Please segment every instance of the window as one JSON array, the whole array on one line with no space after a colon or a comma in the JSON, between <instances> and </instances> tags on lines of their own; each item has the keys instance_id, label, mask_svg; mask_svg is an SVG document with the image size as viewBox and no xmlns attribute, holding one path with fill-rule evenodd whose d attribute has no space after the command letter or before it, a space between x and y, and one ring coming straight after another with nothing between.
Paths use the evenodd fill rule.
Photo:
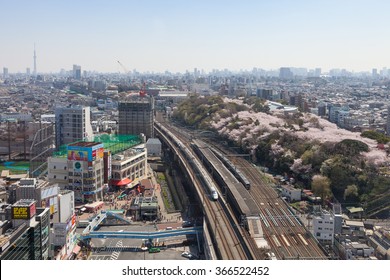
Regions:
<instances>
[{"instance_id":1,"label":"window","mask_svg":"<svg viewBox=\"0 0 390 280\"><path fill-rule=\"evenodd\" d=\"M53 178L56 179L56 175L54 175Z\"/></svg>"},{"instance_id":2,"label":"window","mask_svg":"<svg viewBox=\"0 0 390 280\"><path fill-rule=\"evenodd\" d=\"M66 168L68 167L64 166L64 170L68 169Z\"/></svg>"},{"instance_id":3,"label":"window","mask_svg":"<svg viewBox=\"0 0 390 280\"><path fill-rule=\"evenodd\" d=\"M56 169L56 166L53 166L53 169Z\"/></svg>"}]
</instances>

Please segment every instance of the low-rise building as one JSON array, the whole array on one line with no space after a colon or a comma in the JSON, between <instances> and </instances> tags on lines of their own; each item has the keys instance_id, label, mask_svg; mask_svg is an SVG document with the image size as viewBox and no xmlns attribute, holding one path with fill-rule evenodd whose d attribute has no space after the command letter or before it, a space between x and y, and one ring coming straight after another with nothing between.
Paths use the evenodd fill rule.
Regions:
<instances>
[{"instance_id":1,"label":"low-rise building","mask_svg":"<svg viewBox=\"0 0 390 280\"><path fill-rule=\"evenodd\" d=\"M147 177L147 152L144 145L140 145L133 148L127 150L119 154L112 156L112 178L110 183L112 188L118 189L119 188L124 188L130 186L130 184L135 185L141 180Z\"/></svg>"},{"instance_id":2,"label":"low-rise building","mask_svg":"<svg viewBox=\"0 0 390 280\"><path fill-rule=\"evenodd\" d=\"M374 248L364 243L356 241L352 241L345 236L341 236L336 239L335 245L341 259L348 260L371 260L376 259L375 255L374 254Z\"/></svg>"},{"instance_id":3,"label":"low-rise building","mask_svg":"<svg viewBox=\"0 0 390 280\"><path fill-rule=\"evenodd\" d=\"M294 188L293 186L289 185L281 185L282 195L282 196L287 198L288 200L292 202L296 201L300 201L301 199L301 189Z\"/></svg>"},{"instance_id":4,"label":"low-rise building","mask_svg":"<svg viewBox=\"0 0 390 280\"><path fill-rule=\"evenodd\" d=\"M379 226L375 226L373 229L373 233L372 235L368 237L368 244L374 248L375 250L375 256L379 259L386 260L390 260L390 228L387 228Z\"/></svg>"},{"instance_id":5,"label":"low-rise building","mask_svg":"<svg viewBox=\"0 0 390 280\"><path fill-rule=\"evenodd\" d=\"M148 157L161 157L161 149L162 145L161 141L157 138L149 138L146 143L146 145L147 153Z\"/></svg>"}]
</instances>

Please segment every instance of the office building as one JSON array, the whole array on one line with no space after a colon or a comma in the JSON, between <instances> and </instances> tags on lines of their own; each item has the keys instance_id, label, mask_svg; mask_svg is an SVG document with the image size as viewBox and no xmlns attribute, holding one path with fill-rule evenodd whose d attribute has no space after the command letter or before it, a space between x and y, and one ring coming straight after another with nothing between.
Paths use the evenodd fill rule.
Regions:
<instances>
[{"instance_id":1,"label":"office building","mask_svg":"<svg viewBox=\"0 0 390 280\"><path fill-rule=\"evenodd\" d=\"M281 79L292 79L293 77L293 72L289 69L291 68L286 67L282 67L280 68L279 77Z\"/></svg>"},{"instance_id":2,"label":"office building","mask_svg":"<svg viewBox=\"0 0 390 280\"><path fill-rule=\"evenodd\" d=\"M314 72L314 76L316 77L320 77L321 75L321 68L315 68Z\"/></svg>"},{"instance_id":3,"label":"office building","mask_svg":"<svg viewBox=\"0 0 390 280\"><path fill-rule=\"evenodd\" d=\"M8 68L4 67L3 68L3 77L4 79L8 78Z\"/></svg>"},{"instance_id":4,"label":"office building","mask_svg":"<svg viewBox=\"0 0 390 280\"><path fill-rule=\"evenodd\" d=\"M138 98L128 101L124 102L120 102L118 106L119 114L119 134L125 134L138 135L142 133L148 138L153 138L154 134L153 126L154 120L154 97L145 97L143 98Z\"/></svg>"},{"instance_id":5,"label":"office building","mask_svg":"<svg viewBox=\"0 0 390 280\"><path fill-rule=\"evenodd\" d=\"M49 208L50 216L57 212L58 208L57 196L59 192L59 188L58 184L51 184L46 181L34 178L24 178L19 180L18 186L16 189L16 200L28 199L32 199L36 201L36 205L43 208Z\"/></svg>"},{"instance_id":6,"label":"office building","mask_svg":"<svg viewBox=\"0 0 390 280\"><path fill-rule=\"evenodd\" d=\"M54 251L52 252L53 258L58 259L72 259L79 248L76 243L77 243L76 226L76 220L74 198L74 192L69 190L62 190L58 196L58 209L59 215L58 222L53 224L53 233L52 243L54 247Z\"/></svg>"},{"instance_id":7,"label":"office building","mask_svg":"<svg viewBox=\"0 0 390 280\"><path fill-rule=\"evenodd\" d=\"M34 200L19 200L7 209L7 210L11 211L11 217L12 225L9 229L9 235L4 237L1 241L1 245L0 260L45 260L49 258L49 254L50 244L49 239L50 219L49 208L36 208L36 204Z\"/></svg>"},{"instance_id":8,"label":"office building","mask_svg":"<svg viewBox=\"0 0 390 280\"><path fill-rule=\"evenodd\" d=\"M378 78L378 70L375 68L373 68L372 71L372 78Z\"/></svg>"},{"instance_id":9,"label":"office building","mask_svg":"<svg viewBox=\"0 0 390 280\"><path fill-rule=\"evenodd\" d=\"M79 80L81 79L81 66L77 65L73 65L73 78Z\"/></svg>"},{"instance_id":10,"label":"office building","mask_svg":"<svg viewBox=\"0 0 390 280\"><path fill-rule=\"evenodd\" d=\"M57 151L61 145L67 144L86 139L91 139L93 136L93 132L90 119L90 107L76 106L69 107L60 107L55 109L56 127L56 145Z\"/></svg>"}]
</instances>

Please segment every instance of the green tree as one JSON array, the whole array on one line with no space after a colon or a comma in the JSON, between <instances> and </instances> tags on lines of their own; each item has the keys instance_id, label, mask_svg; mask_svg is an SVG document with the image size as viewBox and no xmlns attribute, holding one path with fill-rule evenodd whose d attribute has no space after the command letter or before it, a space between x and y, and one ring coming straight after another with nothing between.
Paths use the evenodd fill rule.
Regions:
<instances>
[{"instance_id":1,"label":"green tree","mask_svg":"<svg viewBox=\"0 0 390 280\"><path fill-rule=\"evenodd\" d=\"M347 198L355 200L358 196L359 195L358 191L358 187L354 184L347 186L344 192L344 200L348 199Z\"/></svg>"},{"instance_id":2,"label":"green tree","mask_svg":"<svg viewBox=\"0 0 390 280\"><path fill-rule=\"evenodd\" d=\"M312 182L311 184L312 190L316 196L317 196L321 197L323 204L325 199L325 198L333 196L330 188L330 180L326 176L318 175L314 175L312 178Z\"/></svg>"}]
</instances>

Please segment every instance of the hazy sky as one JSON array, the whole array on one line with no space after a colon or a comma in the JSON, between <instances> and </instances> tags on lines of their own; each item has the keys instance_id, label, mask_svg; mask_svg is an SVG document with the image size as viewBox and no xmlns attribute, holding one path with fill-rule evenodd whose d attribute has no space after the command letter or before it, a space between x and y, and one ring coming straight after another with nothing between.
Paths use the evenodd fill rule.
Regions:
<instances>
[{"instance_id":1,"label":"hazy sky","mask_svg":"<svg viewBox=\"0 0 390 280\"><path fill-rule=\"evenodd\" d=\"M23 72L29 66L33 71L33 49L36 42L38 72L57 72L62 68L70 70L73 64L81 65L82 70L95 70L103 72L124 72L117 62L121 61L128 70L149 71L191 71L196 67L207 71L226 68L233 70L258 68L275 69L285 66L329 69L334 68L344 68L357 71L386 67L390 68L390 1L369 0L365 1L355 0L285 0L234 0L129 0L125 1L69 0L58 1L0 0L0 67L8 67L10 73Z\"/></svg>"}]
</instances>

